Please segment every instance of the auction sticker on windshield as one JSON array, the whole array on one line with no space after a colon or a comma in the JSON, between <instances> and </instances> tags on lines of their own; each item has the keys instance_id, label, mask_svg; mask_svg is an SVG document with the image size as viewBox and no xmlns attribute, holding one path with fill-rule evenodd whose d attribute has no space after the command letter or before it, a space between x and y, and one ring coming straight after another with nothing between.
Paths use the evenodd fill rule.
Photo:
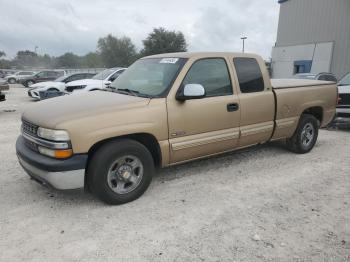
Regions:
<instances>
[{"instance_id":1,"label":"auction sticker on windshield","mask_svg":"<svg viewBox=\"0 0 350 262\"><path fill-rule=\"evenodd\" d=\"M178 58L164 58L162 59L161 59L159 63L167 63L174 64L180 59Z\"/></svg>"}]
</instances>

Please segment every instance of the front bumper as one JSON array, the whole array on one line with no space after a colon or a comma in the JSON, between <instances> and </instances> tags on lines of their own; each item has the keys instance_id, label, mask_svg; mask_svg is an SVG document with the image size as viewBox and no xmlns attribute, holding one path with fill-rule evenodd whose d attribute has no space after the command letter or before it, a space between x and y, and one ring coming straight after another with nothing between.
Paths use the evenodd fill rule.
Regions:
<instances>
[{"instance_id":1,"label":"front bumper","mask_svg":"<svg viewBox=\"0 0 350 262\"><path fill-rule=\"evenodd\" d=\"M84 187L85 171L87 160L87 154L83 154L75 155L67 159L59 160L44 156L28 148L25 144L25 139L21 136L17 139L16 146L16 150L19 162L25 171L34 179L44 185L47 185L56 189L62 190L82 188Z\"/></svg>"},{"instance_id":2,"label":"front bumper","mask_svg":"<svg viewBox=\"0 0 350 262\"><path fill-rule=\"evenodd\" d=\"M39 91L31 90L28 91L28 96L35 99L40 100L40 98Z\"/></svg>"}]
</instances>

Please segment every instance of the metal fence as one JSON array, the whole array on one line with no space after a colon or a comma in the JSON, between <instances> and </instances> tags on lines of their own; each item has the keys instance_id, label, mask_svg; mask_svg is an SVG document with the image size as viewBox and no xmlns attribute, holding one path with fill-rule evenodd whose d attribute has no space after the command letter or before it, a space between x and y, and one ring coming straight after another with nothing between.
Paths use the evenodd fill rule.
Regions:
<instances>
[{"instance_id":1,"label":"metal fence","mask_svg":"<svg viewBox=\"0 0 350 262\"><path fill-rule=\"evenodd\" d=\"M4 72L8 74L10 73L14 73L20 71L32 71L37 72L45 70L60 70L60 71L64 70L67 74L76 73L98 73L106 69L107 68L76 68L72 69L58 68L54 69L36 68L27 68L23 70L9 69L1 69L0 67L0 71Z\"/></svg>"}]
</instances>

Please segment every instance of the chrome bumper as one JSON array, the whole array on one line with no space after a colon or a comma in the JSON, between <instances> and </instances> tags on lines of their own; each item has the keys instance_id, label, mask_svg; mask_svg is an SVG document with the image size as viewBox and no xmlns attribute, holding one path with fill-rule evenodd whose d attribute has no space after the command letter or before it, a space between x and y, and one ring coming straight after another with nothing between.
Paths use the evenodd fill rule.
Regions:
<instances>
[{"instance_id":1,"label":"chrome bumper","mask_svg":"<svg viewBox=\"0 0 350 262\"><path fill-rule=\"evenodd\" d=\"M47 185L56 189L63 190L82 188L84 187L85 170L81 169L69 171L53 172L49 172L38 168L28 163L18 156L19 162L23 168L31 177L39 182L44 185Z\"/></svg>"}]
</instances>

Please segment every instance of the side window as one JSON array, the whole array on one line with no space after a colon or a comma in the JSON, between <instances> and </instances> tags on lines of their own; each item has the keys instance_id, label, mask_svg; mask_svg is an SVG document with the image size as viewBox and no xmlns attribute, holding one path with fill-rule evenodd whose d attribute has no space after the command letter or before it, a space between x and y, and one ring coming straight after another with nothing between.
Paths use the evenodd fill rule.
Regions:
<instances>
[{"instance_id":1,"label":"side window","mask_svg":"<svg viewBox=\"0 0 350 262\"><path fill-rule=\"evenodd\" d=\"M113 82L114 80L118 78L119 75L125 71L126 70L119 70L119 71L113 74L109 79L109 81Z\"/></svg>"},{"instance_id":2,"label":"side window","mask_svg":"<svg viewBox=\"0 0 350 262\"><path fill-rule=\"evenodd\" d=\"M241 92L246 93L259 92L264 90L264 83L261 71L258 62L253 58L234 58L234 63L239 83Z\"/></svg>"},{"instance_id":3,"label":"side window","mask_svg":"<svg viewBox=\"0 0 350 262\"><path fill-rule=\"evenodd\" d=\"M78 80L85 79L85 74L79 74L75 75L75 80Z\"/></svg>"},{"instance_id":4,"label":"side window","mask_svg":"<svg viewBox=\"0 0 350 262\"><path fill-rule=\"evenodd\" d=\"M84 78L84 74L76 74L69 77L69 82L83 79Z\"/></svg>"},{"instance_id":5,"label":"side window","mask_svg":"<svg viewBox=\"0 0 350 262\"><path fill-rule=\"evenodd\" d=\"M58 73L53 71L48 71L50 72L47 72L48 77L58 77Z\"/></svg>"},{"instance_id":6,"label":"side window","mask_svg":"<svg viewBox=\"0 0 350 262\"><path fill-rule=\"evenodd\" d=\"M39 73L38 72L37 77L43 78L41 77L47 77L47 72L45 71Z\"/></svg>"},{"instance_id":7,"label":"side window","mask_svg":"<svg viewBox=\"0 0 350 262\"><path fill-rule=\"evenodd\" d=\"M324 75L320 75L318 78L318 80L330 81L337 82L337 80L333 75L327 74L322 74Z\"/></svg>"},{"instance_id":8,"label":"side window","mask_svg":"<svg viewBox=\"0 0 350 262\"><path fill-rule=\"evenodd\" d=\"M195 62L191 67L183 81L183 85L190 84L201 84L204 88L208 97L229 95L233 94L231 82L229 74L225 60L222 58L211 58L207 59L202 59Z\"/></svg>"}]
</instances>

